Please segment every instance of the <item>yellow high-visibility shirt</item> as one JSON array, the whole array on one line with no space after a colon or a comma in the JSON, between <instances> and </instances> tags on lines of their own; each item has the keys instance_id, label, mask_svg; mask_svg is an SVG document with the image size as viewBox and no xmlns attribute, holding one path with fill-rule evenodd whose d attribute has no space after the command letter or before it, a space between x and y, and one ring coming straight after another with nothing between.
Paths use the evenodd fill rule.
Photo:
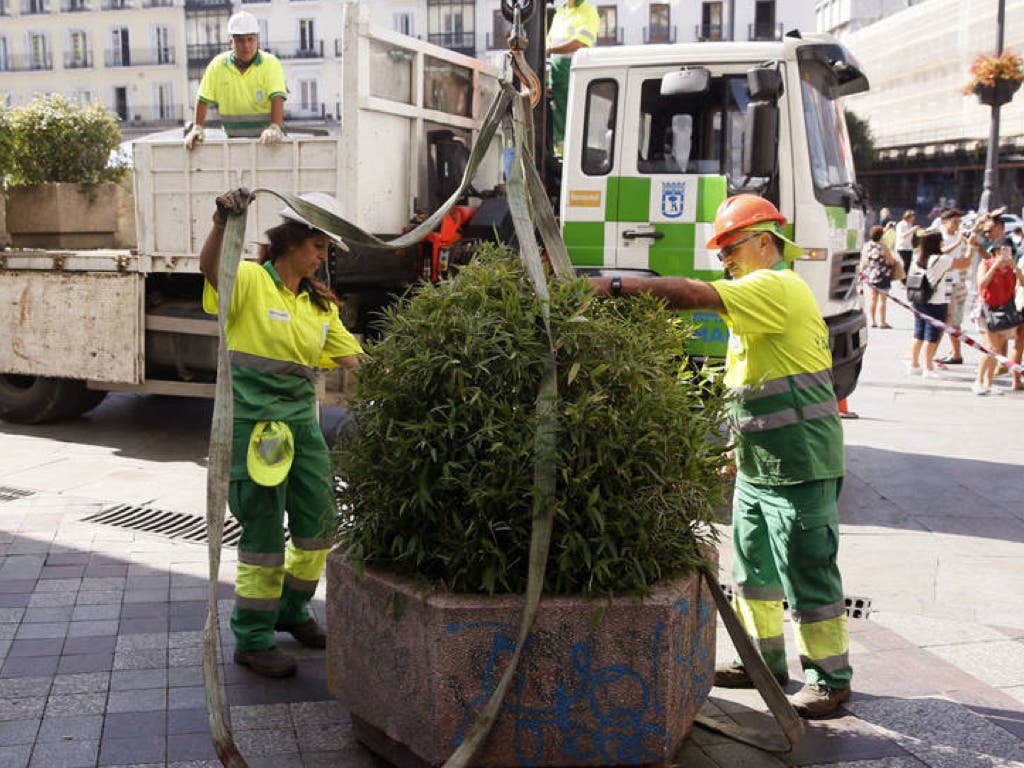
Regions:
<instances>
[{"instance_id":1,"label":"yellow high-visibility shirt","mask_svg":"<svg viewBox=\"0 0 1024 768\"><path fill-rule=\"evenodd\" d=\"M596 8L588 0L584 0L573 8L567 3L558 8L552 20L547 36L547 49L560 46L576 39L588 47L593 46L596 42L600 27L600 17Z\"/></svg>"},{"instance_id":2,"label":"yellow high-visibility shirt","mask_svg":"<svg viewBox=\"0 0 1024 768\"><path fill-rule=\"evenodd\" d=\"M274 97L287 98L287 88L281 64L275 55L259 50L251 65L242 73L235 65L232 52L226 51L216 56L207 67L199 86L198 99L210 105L216 106L228 137L258 137L270 123L271 101Z\"/></svg>"}]
</instances>

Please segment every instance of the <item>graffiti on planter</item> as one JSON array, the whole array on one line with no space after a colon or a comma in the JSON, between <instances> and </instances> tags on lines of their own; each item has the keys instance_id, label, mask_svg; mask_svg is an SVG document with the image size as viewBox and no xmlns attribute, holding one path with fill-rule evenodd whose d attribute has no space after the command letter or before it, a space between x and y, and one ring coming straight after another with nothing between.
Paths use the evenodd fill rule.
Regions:
<instances>
[{"instance_id":1,"label":"graffiti on planter","mask_svg":"<svg viewBox=\"0 0 1024 768\"><path fill-rule=\"evenodd\" d=\"M671 629L661 622L654 628L650 656L642 670L618 663L596 667L587 641L560 646L544 633L529 635L521 662L502 707L500 721L513 724L517 763L526 766L535 765L552 749L571 761L603 760L617 764L645 764L663 759L666 734L656 715L664 710L657 689L662 664L669 663L688 668L688 674L680 675L683 696L703 696L707 691L713 650L704 630L714 617L701 593L698 599L696 623L682 620L691 612L689 602L682 598L671 607L678 616ZM467 680L451 681L462 693L460 700L465 712L454 743L459 745L481 707L489 700L514 649L519 628L509 624L486 622L448 625L448 634L483 633L490 641L478 668L469 674L478 678L469 685ZM564 672L555 680L531 678L528 660L532 648L539 653L539 646L567 649L567 663L551 666ZM622 701L634 702L632 707L622 707ZM479 687L472 694L465 689Z\"/></svg>"}]
</instances>

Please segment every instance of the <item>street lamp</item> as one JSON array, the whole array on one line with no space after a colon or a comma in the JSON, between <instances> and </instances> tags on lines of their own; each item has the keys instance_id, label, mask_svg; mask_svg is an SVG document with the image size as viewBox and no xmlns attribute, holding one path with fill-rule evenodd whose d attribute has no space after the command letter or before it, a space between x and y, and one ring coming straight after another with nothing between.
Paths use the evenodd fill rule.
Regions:
<instances>
[{"instance_id":1,"label":"street lamp","mask_svg":"<svg viewBox=\"0 0 1024 768\"><path fill-rule=\"evenodd\" d=\"M986 156L986 164L983 180L983 187L978 206L978 212L985 212L998 205L998 171L1000 124L1000 100L994 99L991 106L991 111L989 141ZM1005 8L1005 0L998 0L997 9L996 38L996 56L1003 53Z\"/></svg>"}]
</instances>

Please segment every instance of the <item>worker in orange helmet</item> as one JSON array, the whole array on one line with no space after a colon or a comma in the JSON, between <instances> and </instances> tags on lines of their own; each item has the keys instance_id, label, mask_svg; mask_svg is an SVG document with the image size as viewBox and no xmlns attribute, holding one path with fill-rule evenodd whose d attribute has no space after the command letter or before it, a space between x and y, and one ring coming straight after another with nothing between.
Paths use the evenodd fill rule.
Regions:
<instances>
[{"instance_id":1,"label":"worker in orange helmet","mask_svg":"<svg viewBox=\"0 0 1024 768\"><path fill-rule=\"evenodd\" d=\"M721 314L730 331L724 382L735 397L730 414L737 470L733 508L734 584L733 606L781 686L790 682L783 633L783 598L788 599L806 684L790 700L803 717L827 717L849 698L851 677L844 594L838 564L838 498L844 473L843 436L831 374L832 362L827 329L812 291L787 263L803 253L784 233L785 218L772 203L756 195L742 194L727 198L717 209L713 236L708 243L733 279L708 282L678 277L591 277L597 294L613 296L645 292L664 299L670 308L713 310ZM738 660L716 669L715 684L726 687L753 687L750 677Z\"/></svg>"}]
</instances>

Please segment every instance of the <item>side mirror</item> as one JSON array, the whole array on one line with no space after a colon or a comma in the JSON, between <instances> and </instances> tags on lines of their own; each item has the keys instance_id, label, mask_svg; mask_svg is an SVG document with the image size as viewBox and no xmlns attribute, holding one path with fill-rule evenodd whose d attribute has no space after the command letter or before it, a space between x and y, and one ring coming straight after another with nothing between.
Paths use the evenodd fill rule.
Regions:
<instances>
[{"instance_id":1,"label":"side mirror","mask_svg":"<svg viewBox=\"0 0 1024 768\"><path fill-rule=\"evenodd\" d=\"M707 93L710 87L710 71L703 67L683 67L682 69L664 74L661 79L660 95L664 96L687 95L699 95Z\"/></svg>"},{"instance_id":2,"label":"side mirror","mask_svg":"<svg viewBox=\"0 0 1024 768\"><path fill-rule=\"evenodd\" d=\"M775 67L758 67L747 71L747 83L751 101L776 101L783 92L783 82L781 72Z\"/></svg>"},{"instance_id":3,"label":"side mirror","mask_svg":"<svg viewBox=\"0 0 1024 768\"><path fill-rule=\"evenodd\" d=\"M776 173L779 124L779 110L776 104L764 101L750 101L745 117L745 129L743 153L743 173L749 177L772 177Z\"/></svg>"}]
</instances>

